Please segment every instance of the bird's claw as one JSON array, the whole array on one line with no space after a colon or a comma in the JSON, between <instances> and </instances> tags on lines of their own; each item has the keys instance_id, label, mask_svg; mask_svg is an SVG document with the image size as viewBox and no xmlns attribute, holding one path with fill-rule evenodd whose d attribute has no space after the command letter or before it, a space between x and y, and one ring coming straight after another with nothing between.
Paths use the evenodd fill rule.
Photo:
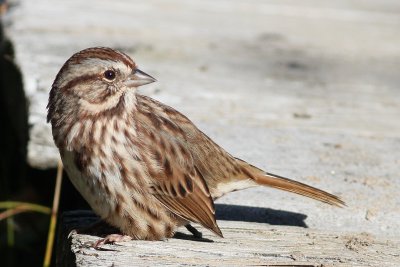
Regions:
<instances>
[{"instance_id":1,"label":"bird's claw","mask_svg":"<svg viewBox=\"0 0 400 267\"><path fill-rule=\"evenodd\" d=\"M93 248L97 249L100 246L106 244L112 244L116 242L126 242L132 240L132 237L126 235L114 234L110 234L104 238L100 239L93 244Z\"/></svg>"}]
</instances>

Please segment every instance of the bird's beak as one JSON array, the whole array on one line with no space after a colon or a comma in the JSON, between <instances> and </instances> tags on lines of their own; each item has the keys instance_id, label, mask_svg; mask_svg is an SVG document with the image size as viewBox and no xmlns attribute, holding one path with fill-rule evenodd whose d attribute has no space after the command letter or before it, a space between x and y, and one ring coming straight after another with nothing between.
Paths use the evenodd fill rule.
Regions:
<instances>
[{"instance_id":1,"label":"bird's beak","mask_svg":"<svg viewBox=\"0 0 400 267\"><path fill-rule=\"evenodd\" d=\"M135 69L124 84L128 87L137 87L154 82L157 80L153 77L138 69Z\"/></svg>"}]
</instances>

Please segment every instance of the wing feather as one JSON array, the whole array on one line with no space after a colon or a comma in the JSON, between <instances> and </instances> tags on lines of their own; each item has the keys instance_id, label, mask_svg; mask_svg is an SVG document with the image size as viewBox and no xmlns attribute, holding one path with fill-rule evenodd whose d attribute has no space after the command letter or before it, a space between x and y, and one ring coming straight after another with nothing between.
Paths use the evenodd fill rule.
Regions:
<instances>
[{"instance_id":1,"label":"wing feather","mask_svg":"<svg viewBox=\"0 0 400 267\"><path fill-rule=\"evenodd\" d=\"M165 106L155 105L151 105L151 100L142 96L137 100L141 101L138 112L139 117L135 121L141 123L137 129L139 133L139 139L141 140L142 150L148 152L144 155L149 171L151 192L164 206L174 214L191 222L198 223L222 237L222 234L216 222L215 215L215 207L207 184L199 170L196 166L191 152L188 148L189 144L185 142L185 133L176 122L171 120L165 110L156 110ZM151 167L156 165L158 168Z\"/></svg>"}]
</instances>

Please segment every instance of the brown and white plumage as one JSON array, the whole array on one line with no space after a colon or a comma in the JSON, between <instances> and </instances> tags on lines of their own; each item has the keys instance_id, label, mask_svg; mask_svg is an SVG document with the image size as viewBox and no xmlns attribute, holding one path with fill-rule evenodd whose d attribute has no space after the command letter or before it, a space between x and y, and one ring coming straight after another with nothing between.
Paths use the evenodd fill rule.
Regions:
<instances>
[{"instance_id":1,"label":"brown and white plumage","mask_svg":"<svg viewBox=\"0 0 400 267\"><path fill-rule=\"evenodd\" d=\"M105 220L133 238L154 240L171 237L179 226L193 222L201 224L218 235L223 236L215 220L215 211L213 200L229 192L258 185L265 185L307 196L332 205L340 206L345 204L339 198L326 192L295 181L265 172L239 159L233 157L204 134L186 117L174 109L135 91L138 86L155 81L152 77L138 70L136 65L127 55L109 48L89 48L75 54L64 64L55 80L50 93L48 108L48 119L51 123L54 139L58 148L66 170L72 182L94 210Z\"/></svg>"}]
</instances>

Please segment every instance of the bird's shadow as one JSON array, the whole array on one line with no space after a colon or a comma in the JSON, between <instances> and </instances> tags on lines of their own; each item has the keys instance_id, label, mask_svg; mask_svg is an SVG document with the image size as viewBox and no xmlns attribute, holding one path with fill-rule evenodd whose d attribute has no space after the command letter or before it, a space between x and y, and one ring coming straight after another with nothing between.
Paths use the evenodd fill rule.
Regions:
<instances>
[{"instance_id":1,"label":"bird's shadow","mask_svg":"<svg viewBox=\"0 0 400 267\"><path fill-rule=\"evenodd\" d=\"M282 210L278 210L267 208L245 206L235 205L219 204L215 204L216 210L216 216L217 220L243 221L248 222L266 223L272 225L298 226L300 227L309 228L305 222L307 215L299 213L291 212Z\"/></svg>"},{"instance_id":2,"label":"bird's shadow","mask_svg":"<svg viewBox=\"0 0 400 267\"><path fill-rule=\"evenodd\" d=\"M235 205L219 204L215 204L216 210L216 219L218 220L241 221L248 222L267 223L265 224L275 225L296 226L300 227L309 228L305 222L307 215L299 213L291 212L282 210L278 210L267 208L256 207ZM186 234L181 232L177 232L174 236L174 238L194 241L201 242L213 242L213 240L205 238L197 238L190 234Z\"/></svg>"},{"instance_id":3,"label":"bird's shadow","mask_svg":"<svg viewBox=\"0 0 400 267\"><path fill-rule=\"evenodd\" d=\"M173 238L177 239L188 240L192 241L199 242L213 243L214 241L211 239L210 239L203 237L196 237L191 234L188 234L177 231L174 235Z\"/></svg>"}]
</instances>

